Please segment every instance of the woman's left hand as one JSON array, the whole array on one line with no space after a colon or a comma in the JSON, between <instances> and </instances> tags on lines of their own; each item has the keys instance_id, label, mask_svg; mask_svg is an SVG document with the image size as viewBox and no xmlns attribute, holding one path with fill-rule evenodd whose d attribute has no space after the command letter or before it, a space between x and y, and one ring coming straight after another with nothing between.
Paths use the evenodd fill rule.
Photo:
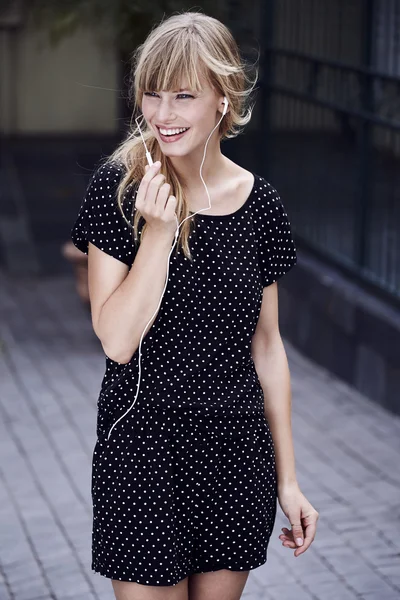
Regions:
<instances>
[{"instance_id":1,"label":"woman's left hand","mask_svg":"<svg viewBox=\"0 0 400 600\"><path fill-rule=\"evenodd\" d=\"M282 528L283 534L278 536L281 541L283 546L293 549L295 548L294 556L298 556L307 550L315 538L317 522L319 517L319 514L305 497L301 491L297 483L278 486L278 500L283 512L287 517L291 526L291 531L287 528Z\"/></svg>"}]
</instances>

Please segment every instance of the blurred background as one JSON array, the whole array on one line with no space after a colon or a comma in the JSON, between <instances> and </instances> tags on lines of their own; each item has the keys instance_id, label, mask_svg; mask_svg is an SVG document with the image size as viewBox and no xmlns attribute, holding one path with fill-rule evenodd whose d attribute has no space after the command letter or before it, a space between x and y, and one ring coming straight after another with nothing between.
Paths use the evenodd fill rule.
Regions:
<instances>
[{"instance_id":1,"label":"blurred background","mask_svg":"<svg viewBox=\"0 0 400 600\"><path fill-rule=\"evenodd\" d=\"M400 0L206 0L196 4L167 0L65 0L0 1L0 413L2 420L1 505L0 598L24 600L112 597L104 579L92 575L88 566L90 526L89 475L97 395L104 366L100 346L91 329L86 282L86 258L68 244L69 234L96 163L112 151L126 132L131 117L127 94L130 54L158 22L177 11L198 10L222 20L232 31L246 60L254 63L259 56L259 78L254 115L242 136L223 142L222 152L237 163L269 180L279 191L290 218L298 250L298 265L279 283L281 331L287 346L293 381L295 439L301 484L321 514L321 538L297 564L273 545L269 564L253 573L245 592L249 598L332 598L400 598L400 474L399 470L400 424ZM64 561L71 561L67 576Z\"/></svg>"}]
</instances>

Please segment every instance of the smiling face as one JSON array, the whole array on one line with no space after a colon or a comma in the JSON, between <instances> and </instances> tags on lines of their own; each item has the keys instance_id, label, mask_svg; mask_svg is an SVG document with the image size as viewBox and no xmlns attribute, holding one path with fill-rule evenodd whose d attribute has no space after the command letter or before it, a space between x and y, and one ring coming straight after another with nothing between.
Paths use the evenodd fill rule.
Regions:
<instances>
[{"instance_id":1,"label":"smiling face","mask_svg":"<svg viewBox=\"0 0 400 600\"><path fill-rule=\"evenodd\" d=\"M198 92L186 88L187 83L184 79L177 90L169 91L146 90L143 95L142 102L142 112L144 117L159 143L162 153L170 157L187 156L199 147L203 148L208 137L222 115L218 110L221 100L205 79L200 77L202 90ZM211 138L217 138L217 129Z\"/></svg>"}]
</instances>

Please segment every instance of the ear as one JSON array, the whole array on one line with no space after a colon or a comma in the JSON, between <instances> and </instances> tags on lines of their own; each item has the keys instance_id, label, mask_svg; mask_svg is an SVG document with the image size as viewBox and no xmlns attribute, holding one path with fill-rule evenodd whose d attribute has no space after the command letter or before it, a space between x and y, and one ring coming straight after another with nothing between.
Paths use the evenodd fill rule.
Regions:
<instances>
[{"instance_id":1,"label":"ear","mask_svg":"<svg viewBox=\"0 0 400 600\"><path fill-rule=\"evenodd\" d=\"M225 115L229 112L230 108L229 109L229 104L227 100L227 98L225 102L225 97L222 97L221 100L220 109L219 109L221 113L224 113L224 109L225 110ZM227 105L227 109L226 107L226 103Z\"/></svg>"}]
</instances>

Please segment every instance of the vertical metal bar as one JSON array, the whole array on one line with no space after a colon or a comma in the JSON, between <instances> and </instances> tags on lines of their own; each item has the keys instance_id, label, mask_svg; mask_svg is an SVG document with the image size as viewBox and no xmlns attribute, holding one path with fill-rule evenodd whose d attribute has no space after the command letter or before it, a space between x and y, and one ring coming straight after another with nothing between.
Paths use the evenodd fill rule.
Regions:
<instances>
[{"instance_id":1,"label":"vertical metal bar","mask_svg":"<svg viewBox=\"0 0 400 600\"><path fill-rule=\"evenodd\" d=\"M362 270L367 265L367 245L369 218L372 194L372 186L373 180L371 172L372 166L372 125L368 118L362 118L361 124L360 141L360 165L359 176L360 180L358 200L356 204L356 208L358 215L356 222L355 251L355 260ZM375 0L365 0L363 14L362 43L362 65L370 69L372 65L372 59L374 11ZM360 75L362 83L362 110L370 115L374 111L373 82L373 77L368 74L364 75Z\"/></svg>"},{"instance_id":2,"label":"vertical metal bar","mask_svg":"<svg viewBox=\"0 0 400 600\"><path fill-rule=\"evenodd\" d=\"M238 41L241 41L241 36L243 20L241 17L242 14L239 0L228 0L227 7L227 17L230 29L231 29L234 36Z\"/></svg>"},{"instance_id":3,"label":"vertical metal bar","mask_svg":"<svg viewBox=\"0 0 400 600\"><path fill-rule=\"evenodd\" d=\"M273 53L274 11L274 4L275 0L262 0L260 3L260 34L261 46L260 69L261 77L259 82L261 110L259 138L257 145L259 150L258 154L259 160L259 171L263 176L268 177L269 173L269 167L271 140L271 99L273 79L273 62L274 58Z\"/></svg>"}]
</instances>

